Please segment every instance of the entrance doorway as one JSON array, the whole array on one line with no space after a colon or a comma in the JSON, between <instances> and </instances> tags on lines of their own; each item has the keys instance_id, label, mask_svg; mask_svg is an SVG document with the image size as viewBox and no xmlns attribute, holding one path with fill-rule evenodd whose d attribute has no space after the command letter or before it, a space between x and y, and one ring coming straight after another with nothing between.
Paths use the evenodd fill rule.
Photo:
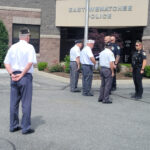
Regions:
<instances>
[{"instance_id":1,"label":"entrance doorway","mask_svg":"<svg viewBox=\"0 0 150 150\"><path fill-rule=\"evenodd\" d=\"M103 39L105 35L111 35L115 34L118 35L119 39L118 37L117 42L121 44L121 62L126 63L131 63L131 58L132 54L135 49L135 44L136 40L142 40L143 32L143 27L131 27L133 28L128 28L110 29L93 29L96 30L97 30L98 34L104 35L103 36L99 38L101 38L100 42L103 42ZM65 56L65 55L69 55L70 48L74 45L74 41L78 39L84 39L84 28L61 28L61 34L60 51L60 61L63 61ZM102 45L100 49L97 45L99 44L95 44L95 46L93 50L93 53L96 54L100 52L103 48L102 49ZM92 28L91 27L89 30L89 36L93 30ZM93 37L94 39L97 35L97 32ZM103 45L105 44L100 44Z\"/></svg>"}]
</instances>

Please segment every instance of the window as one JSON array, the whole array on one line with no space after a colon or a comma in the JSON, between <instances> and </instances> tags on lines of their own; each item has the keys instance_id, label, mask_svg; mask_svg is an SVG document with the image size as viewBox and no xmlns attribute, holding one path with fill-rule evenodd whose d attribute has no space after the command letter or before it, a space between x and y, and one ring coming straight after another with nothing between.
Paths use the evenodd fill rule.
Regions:
<instances>
[{"instance_id":1,"label":"window","mask_svg":"<svg viewBox=\"0 0 150 150\"><path fill-rule=\"evenodd\" d=\"M36 53L39 53L40 43L40 26L38 25L31 25L17 24L13 24L13 28L12 39L13 44L17 42L18 42L19 38L19 33L20 29L24 28L25 27L29 28L31 33L30 44L32 44L34 46Z\"/></svg>"}]
</instances>

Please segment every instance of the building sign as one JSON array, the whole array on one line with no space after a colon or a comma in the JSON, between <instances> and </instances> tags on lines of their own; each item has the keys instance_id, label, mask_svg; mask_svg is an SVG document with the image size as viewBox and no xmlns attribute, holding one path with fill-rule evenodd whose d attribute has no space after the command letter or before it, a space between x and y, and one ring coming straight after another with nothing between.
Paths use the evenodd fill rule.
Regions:
<instances>
[{"instance_id":1,"label":"building sign","mask_svg":"<svg viewBox=\"0 0 150 150\"><path fill-rule=\"evenodd\" d=\"M149 0L99 0L90 0L89 9L89 26L94 27L120 27L139 26L147 26L148 16L148 6ZM86 0L56 0L56 26L80 27L84 26L85 22L85 4Z\"/></svg>"}]
</instances>

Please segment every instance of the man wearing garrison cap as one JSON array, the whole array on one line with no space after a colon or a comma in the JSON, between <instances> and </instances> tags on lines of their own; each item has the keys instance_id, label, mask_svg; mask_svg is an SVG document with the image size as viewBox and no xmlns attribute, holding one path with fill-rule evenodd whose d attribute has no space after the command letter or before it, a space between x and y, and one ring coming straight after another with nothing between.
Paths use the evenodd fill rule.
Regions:
<instances>
[{"instance_id":1,"label":"man wearing garrison cap","mask_svg":"<svg viewBox=\"0 0 150 150\"><path fill-rule=\"evenodd\" d=\"M92 52L92 50L94 46L95 41L93 40L89 40L88 39L87 44L83 49L81 52L80 56L80 60L82 65L82 88L83 90L82 95L85 96L93 96L93 92L92 94L91 90L93 75L93 65L97 64L96 63L94 56Z\"/></svg>"},{"instance_id":2,"label":"man wearing garrison cap","mask_svg":"<svg viewBox=\"0 0 150 150\"><path fill-rule=\"evenodd\" d=\"M31 113L32 93L32 82L33 76L32 78L33 68L33 64L36 64L36 55L34 47L30 44L29 45L30 36L30 32L28 28L24 28L20 30L19 35L19 42L16 43L12 45L9 49L5 58L4 62L6 69L10 75L11 84L10 105L10 132L15 132L22 129L22 134L29 134L34 132L34 131L31 127ZM19 112L19 106L20 100L22 103L22 118L21 125L20 127L18 114Z\"/></svg>"},{"instance_id":3,"label":"man wearing garrison cap","mask_svg":"<svg viewBox=\"0 0 150 150\"><path fill-rule=\"evenodd\" d=\"M83 41L81 40L76 40L75 43L75 45L71 48L70 53L70 91L73 92L81 92L80 89L77 88L79 76L80 62L80 49L81 49L83 45Z\"/></svg>"}]
</instances>

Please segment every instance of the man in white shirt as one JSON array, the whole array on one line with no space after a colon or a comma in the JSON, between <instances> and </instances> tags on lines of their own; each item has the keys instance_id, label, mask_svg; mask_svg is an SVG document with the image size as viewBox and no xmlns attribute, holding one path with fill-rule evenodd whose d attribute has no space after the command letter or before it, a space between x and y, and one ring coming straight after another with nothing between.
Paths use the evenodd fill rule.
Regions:
<instances>
[{"instance_id":1,"label":"man in white shirt","mask_svg":"<svg viewBox=\"0 0 150 150\"><path fill-rule=\"evenodd\" d=\"M77 88L79 76L80 62L80 49L82 48L83 44L82 40L76 40L75 43L75 45L71 48L70 53L70 91L73 92L81 92L80 89Z\"/></svg>"},{"instance_id":2,"label":"man in white shirt","mask_svg":"<svg viewBox=\"0 0 150 150\"><path fill-rule=\"evenodd\" d=\"M30 32L28 28L25 28L21 30L20 29L19 36L20 41L10 47L5 58L4 62L6 70L7 70L10 75L11 79L11 84L10 105L10 132L14 132L22 129L22 134L29 134L34 132L34 131L31 127L31 113L32 93L32 81L33 77L32 76L33 68L33 64L37 63L36 59L36 55L34 47L30 44L29 45L30 36ZM20 99L22 103L22 113L23 113L22 117L21 128L19 124L19 119L18 115L19 107Z\"/></svg>"},{"instance_id":3,"label":"man in white shirt","mask_svg":"<svg viewBox=\"0 0 150 150\"><path fill-rule=\"evenodd\" d=\"M109 98L109 94L111 89L113 76L114 76L114 63L115 59L114 55L111 50L111 45L112 44L108 43L105 45L105 49L101 52L100 51L99 59L99 63L101 67L100 72L101 80L100 95L98 101L98 102L102 102L108 104L112 103Z\"/></svg>"},{"instance_id":4,"label":"man in white shirt","mask_svg":"<svg viewBox=\"0 0 150 150\"><path fill-rule=\"evenodd\" d=\"M92 52L92 50L94 46L95 41L93 40L88 40L87 42L87 46L85 46L82 50L80 54L80 61L82 65L82 87L83 91L82 95L87 96L93 96L93 93L91 93L91 89L93 76L93 67L96 63L94 56Z\"/></svg>"}]
</instances>

